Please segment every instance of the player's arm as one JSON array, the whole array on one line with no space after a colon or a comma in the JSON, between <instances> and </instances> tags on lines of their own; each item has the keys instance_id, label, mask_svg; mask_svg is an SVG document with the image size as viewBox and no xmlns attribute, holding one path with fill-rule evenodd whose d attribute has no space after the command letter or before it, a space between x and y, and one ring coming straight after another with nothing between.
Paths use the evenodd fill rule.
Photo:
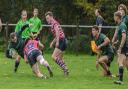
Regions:
<instances>
[{"instance_id":1,"label":"player's arm","mask_svg":"<svg viewBox=\"0 0 128 89\"><path fill-rule=\"evenodd\" d=\"M44 47L44 46L39 40L38 42L38 48L43 49Z\"/></svg>"},{"instance_id":2,"label":"player's arm","mask_svg":"<svg viewBox=\"0 0 128 89\"><path fill-rule=\"evenodd\" d=\"M28 60L26 55L24 51L24 60L27 64L28 62Z\"/></svg>"},{"instance_id":3,"label":"player's arm","mask_svg":"<svg viewBox=\"0 0 128 89\"><path fill-rule=\"evenodd\" d=\"M39 35L43 27L41 22L40 20L39 26L39 30L37 34L38 35Z\"/></svg>"},{"instance_id":4,"label":"player's arm","mask_svg":"<svg viewBox=\"0 0 128 89\"><path fill-rule=\"evenodd\" d=\"M54 43L56 42L56 38L54 38L50 44L50 48L52 48Z\"/></svg>"},{"instance_id":5,"label":"player's arm","mask_svg":"<svg viewBox=\"0 0 128 89\"><path fill-rule=\"evenodd\" d=\"M55 25L55 28L53 28L57 31L55 31L56 33L55 32L56 36L56 47L60 46L59 45L59 29L60 29L58 25Z\"/></svg>"},{"instance_id":6,"label":"player's arm","mask_svg":"<svg viewBox=\"0 0 128 89\"><path fill-rule=\"evenodd\" d=\"M23 26L22 27L17 33L17 36L20 37L22 33L26 28L31 26L31 24L27 24Z\"/></svg>"},{"instance_id":7,"label":"player's arm","mask_svg":"<svg viewBox=\"0 0 128 89\"><path fill-rule=\"evenodd\" d=\"M99 49L109 44L110 42L109 38L107 36L104 40L104 42L98 46L98 50Z\"/></svg>"},{"instance_id":8,"label":"player's arm","mask_svg":"<svg viewBox=\"0 0 128 89\"><path fill-rule=\"evenodd\" d=\"M2 22L0 18L0 33L2 30Z\"/></svg>"},{"instance_id":9,"label":"player's arm","mask_svg":"<svg viewBox=\"0 0 128 89\"><path fill-rule=\"evenodd\" d=\"M20 28L19 21L16 25L15 30L15 32L18 32Z\"/></svg>"},{"instance_id":10,"label":"player's arm","mask_svg":"<svg viewBox=\"0 0 128 89\"><path fill-rule=\"evenodd\" d=\"M117 38L118 29L116 28L114 35L112 39L112 44L114 44L116 42Z\"/></svg>"}]
</instances>

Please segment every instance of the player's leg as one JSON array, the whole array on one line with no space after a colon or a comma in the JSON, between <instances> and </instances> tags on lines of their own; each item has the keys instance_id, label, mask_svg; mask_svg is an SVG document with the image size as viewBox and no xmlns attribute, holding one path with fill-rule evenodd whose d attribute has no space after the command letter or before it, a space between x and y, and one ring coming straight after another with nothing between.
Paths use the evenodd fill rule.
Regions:
<instances>
[{"instance_id":1,"label":"player's leg","mask_svg":"<svg viewBox=\"0 0 128 89\"><path fill-rule=\"evenodd\" d=\"M128 55L125 61L125 66L127 69L128 71Z\"/></svg>"},{"instance_id":2,"label":"player's leg","mask_svg":"<svg viewBox=\"0 0 128 89\"><path fill-rule=\"evenodd\" d=\"M63 54L64 54L63 51L60 55L60 59L62 60L64 64L63 65L64 73L65 75L69 75L69 72L67 66L64 61Z\"/></svg>"},{"instance_id":3,"label":"player's leg","mask_svg":"<svg viewBox=\"0 0 128 89\"><path fill-rule=\"evenodd\" d=\"M106 76L111 76L111 73L108 66L107 67L108 60L108 56L101 56L98 61L98 62L106 73L108 75Z\"/></svg>"},{"instance_id":4,"label":"player's leg","mask_svg":"<svg viewBox=\"0 0 128 89\"><path fill-rule=\"evenodd\" d=\"M46 79L47 77L42 74L39 70L38 64L36 63L32 65L32 70L33 72L37 77Z\"/></svg>"},{"instance_id":5,"label":"player's leg","mask_svg":"<svg viewBox=\"0 0 128 89\"><path fill-rule=\"evenodd\" d=\"M19 66L21 58L18 54L15 61L15 65L14 72L17 72L17 70Z\"/></svg>"},{"instance_id":6,"label":"player's leg","mask_svg":"<svg viewBox=\"0 0 128 89\"><path fill-rule=\"evenodd\" d=\"M124 68L124 61L126 60L126 56L123 54L119 54L118 57L118 63L119 69L118 67L119 72L118 70L119 74L119 78L118 81L113 82L117 84L122 84L123 80L123 76Z\"/></svg>"},{"instance_id":7,"label":"player's leg","mask_svg":"<svg viewBox=\"0 0 128 89\"><path fill-rule=\"evenodd\" d=\"M50 66L49 67L49 63L44 59L45 58L41 55L40 54L37 58L37 60L40 64L45 66L48 70L51 78L52 76L53 78L53 73Z\"/></svg>"},{"instance_id":8,"label":"player's leg","mask_svg":"<svg viewBox=\"0 0 128 89\"><path fill-rule=\"evenodd\" d=\"M60 49L56 48L55 47L54 53L53 51L52 57L56 63L57 64L61 67L64 72L66 72L64 71L69 72L67 71L68 69L64 61L63 59L62 61L62 57L63 53ZM67 74L68 74L68 73L67 72Z\"/></svg>"},{"instance_id":9,"label":"player's leg","mask_svg":"<svg viewBox=\"0 0 128 89\"><path fill-rule=\"evenodd\" d=\"M46 78L44 79L48 78L42 74L41 73L39 70L36 58L36 52L34 52L28 56L28 62L31 67L33 72L37 77L42 78Z\"/></svg>"}]
</instances>

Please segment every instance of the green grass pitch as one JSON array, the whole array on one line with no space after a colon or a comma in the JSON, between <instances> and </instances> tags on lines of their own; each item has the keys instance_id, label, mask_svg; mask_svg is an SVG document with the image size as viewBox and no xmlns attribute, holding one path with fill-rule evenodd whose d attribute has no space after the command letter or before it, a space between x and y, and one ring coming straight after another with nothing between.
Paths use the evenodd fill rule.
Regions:
<instances>
[{"instance_id":1,"label":"green grass pitch","mask_svg":"<svg viewBox=\"0 0 128 89\"><path fill-rule=\"evenodd\" d=\"M68 66L70 71L70 75L68 77L64 77L64 75L59 66L55 64L53 60L51 58L51 54L46 54L44 55L46 60L48 61L52 68L53 69L54 77L49 79L45 80L38 78L33 75L29 65L27 64L22 60L19 69L17 73L15 73L13 72L14 64L14 60L7 59L4 54L5 53L0 53L0 89L128 89L128 72L125 68L124 79L124 84L122 85L117 85L113 84L113 81L117 79L116 78L112 78L104 77L103 78L101 68L98 70L96 70L95 65L95 56L83 55L76 56L71 54L67 54L64 56L66 63ZM116 58L115 58L111 66L111 71L115 74L116 74L118 70L116 60ZM45 67L41 66L40 67L41 72L42 72L48 75L48 73Z\"/></svg>"}]
</instances>

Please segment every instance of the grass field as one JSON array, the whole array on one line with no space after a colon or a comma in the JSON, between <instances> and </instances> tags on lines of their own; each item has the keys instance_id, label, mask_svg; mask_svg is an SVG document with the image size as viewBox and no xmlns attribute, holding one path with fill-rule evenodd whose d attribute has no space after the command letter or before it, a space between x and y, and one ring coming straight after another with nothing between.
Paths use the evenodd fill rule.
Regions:
<instances>
[{"instance_id":1,"label":"grass field","mask_svg":"<svg viewBox=\"0 0 128 89\"><path fill-rule=\"evenodd\" d=\"M77 56L69 54L66 54L65 56L65 60L70 70L70 76L68 77L64 77L63 73L60 69L51 59L51 54L45 54L45 58L47 59L50 64L52 68L54 73L54 77L46 80L41 79L37 78L33 75L29 66L30 65L25 64L23 60L22 59L21 64L17 73L15 73L13 72L14 64L14 60L7 59L4 55L4 53L0 53L0 89L127 89L128 87L128 73L125 69L125 73L124 76L125 76L124 80L124 84L120 86L121 85L117 85L113 84L114 78L110 78L104 77L102 75L101 68L97 71L95 67L95 56L81 55ZM111 69L114 74L116 74L117 70L117 68L116 59L115 59L111 66ZM47 70L44 67L40 66L42 72L43 72L46 74L48 74Z\"/></svg>"}]
</instances>

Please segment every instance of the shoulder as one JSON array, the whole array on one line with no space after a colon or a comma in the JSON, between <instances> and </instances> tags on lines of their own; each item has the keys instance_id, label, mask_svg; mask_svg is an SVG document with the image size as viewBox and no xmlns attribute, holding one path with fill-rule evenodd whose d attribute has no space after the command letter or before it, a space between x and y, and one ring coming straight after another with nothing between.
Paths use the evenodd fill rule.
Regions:
<instances>
[{"instance_id":1,"label":"shoulder","mask_svg":"<svg viewBox=\"0 0 128 89\"><path fill-rule=\"evenodd\" d=\"M128 15L126 15L125 18L128 19Z\"/></svg>"},{"instance_id":2,"label":"shoulder","mask_svg":"<svg viewBox=\"0 0 128 89\"><path fill-rule=\"evenodd\" d=\"M120 27L127 28L124 22L121 22Z\"/></svg>"},{"instance_id":3,"label":"shoulder","mask_svg":"<svg viewBox=\"0 0 128 89\"><path fill-rule=\"evenodd\" d=\"M96 17L100 20L104 20L102 16L100 16Z\"/></svg>"},{"instance_id":4,"label":"shoulder","mask_svg":"<svg viewBox=\"0 0 128 89\"><path fill-rule=\"evenodd\" d=\"M105 39L106 37L106 35L102 33L101 32L99 36L101 36L99 37Z\"/></svg>"},{"instance_id":5,"label":"shoulder","mask_svg":"<svg viewBox=\"0 0 128 89\"><path fill-rule=\"evenodd\" d=\"M28 20L31 21L33 20L33 17L32 17Z\"/></svg>"}]
</instances>

